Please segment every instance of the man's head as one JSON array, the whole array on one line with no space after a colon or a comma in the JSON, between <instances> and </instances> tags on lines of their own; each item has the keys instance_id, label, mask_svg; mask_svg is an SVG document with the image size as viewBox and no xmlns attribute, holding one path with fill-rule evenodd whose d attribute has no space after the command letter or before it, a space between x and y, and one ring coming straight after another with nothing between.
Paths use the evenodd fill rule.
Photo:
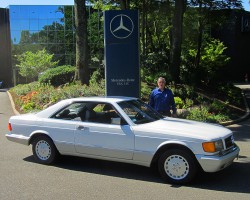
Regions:
<instances>
[{"instance_id":1,"label":"man's head","mask_svg":"<svg viewBox=\"0 0 250 200\"><path fill-rule=\"evenodd\" d=\"M157 86L158 84L159 89L163 90L165 88L166 82L165 78L161 77L159 77L157 81Z\"/></svg>"}]
</instances>

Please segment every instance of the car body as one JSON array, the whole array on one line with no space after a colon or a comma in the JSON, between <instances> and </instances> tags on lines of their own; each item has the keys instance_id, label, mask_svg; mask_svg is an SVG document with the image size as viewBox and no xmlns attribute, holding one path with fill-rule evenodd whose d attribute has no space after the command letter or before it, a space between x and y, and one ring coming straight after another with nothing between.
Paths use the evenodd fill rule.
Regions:
<instances>
[{"instance_id":1,"label":"car body","mask_svg":"<svg viewBox=\"0 0 250 200\"><path fill-rule=\"evenodd\" d=\"M219 125L199 122L175 118L164 117L155 111L149 106L141 101L140 99L128 97L83 97L63 100L38 113L13 116L9 119L9 133L5 134L8 140L26 145L32 145L33 154L37 162L44 164L50 164L54 162L58 155L68 155L85 157L115 161L135 164L149 167L156 163L163 178L169 182L174 183L187 183L193 180L200 168L206 172L215 172L223 169L231 164L238 155L240 150L234 141L232 131Z\"/></svg>"}]
</instances>

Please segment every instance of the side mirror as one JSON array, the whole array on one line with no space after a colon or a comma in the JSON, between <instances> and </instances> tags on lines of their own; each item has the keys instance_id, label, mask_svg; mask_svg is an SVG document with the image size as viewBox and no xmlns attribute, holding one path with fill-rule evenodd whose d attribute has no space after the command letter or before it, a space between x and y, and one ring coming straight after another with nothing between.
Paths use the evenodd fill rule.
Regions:
<instances>
[{"instance_id":1,"label":"side mirror","mask_svg":"<svg viewBox=\"0 0 250 200\"><path fill-rule=\"evenodd\" d=\"M121 125L121 118L119 117L115 118L111 118L111 124L120 125Z\"/></svg>"}]
</instances>

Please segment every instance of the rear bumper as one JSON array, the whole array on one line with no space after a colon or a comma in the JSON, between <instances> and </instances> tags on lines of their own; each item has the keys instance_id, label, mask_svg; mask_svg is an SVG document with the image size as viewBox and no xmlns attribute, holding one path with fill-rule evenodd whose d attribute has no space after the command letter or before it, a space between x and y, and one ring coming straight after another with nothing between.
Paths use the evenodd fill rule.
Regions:
<instances>
[{"instance_id":1,"label":"rear bumper","mask_svg":"<svg viewBox=\"0 0 250 200\"><path fill-rule=\"evenodd\" d=\"M28 146L29 144L29 137L27 137L20 135L11 134L7 134L5 135L8 140L14 142L26 145Z\"/></svg>"},{"instance_id":2,"label":"rear bumper","mask_svg":"<svg viewBox=\"0 0 250 200\"><path fill-rule=\"evenodd\" d=\"M200 155L196 155L196 157L203 170L206 172L216 172L221 170L227 167L232 164L233 160L237 157L238 157L239 153L240 150L238 146L235 146L228 154L220 156L212 156Z\"/></svg>"}]
</instances>

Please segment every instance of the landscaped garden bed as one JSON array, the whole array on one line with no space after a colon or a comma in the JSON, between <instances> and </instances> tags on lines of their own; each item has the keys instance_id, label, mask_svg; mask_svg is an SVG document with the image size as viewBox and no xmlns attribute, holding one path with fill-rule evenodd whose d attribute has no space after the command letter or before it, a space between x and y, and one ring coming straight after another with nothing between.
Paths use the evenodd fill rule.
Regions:
<instances>
[{"instance_id":1,"label":"landscaped garden bed","mask_svg":"<svg viewBox=\"0 0 250 200\"><path fill-rule=\"evenodd\" d=\"M225 89L215 93L216 95L212 94L209 90L199 90L186 85L169 85L175 95L175 100L178 111L178 118L185 118L199 121L203 121L215 123L221 123L223 122L237 119L245 114L245 107L243 98L240 90L232 86L228 87ZM43 109L63 99L85 96L105 96L105 83L102 78L100 82L91 81L89 86L81 85L80 82L74 82L55 87L47 83L45 84L37 82L33 82L28 84L19 85L9 90L14 100L17 110L21 113L35 112ZM142 87L142 100L148 102L151 89L153 89L143 82Z\"/></svg>"}]
</instances>

